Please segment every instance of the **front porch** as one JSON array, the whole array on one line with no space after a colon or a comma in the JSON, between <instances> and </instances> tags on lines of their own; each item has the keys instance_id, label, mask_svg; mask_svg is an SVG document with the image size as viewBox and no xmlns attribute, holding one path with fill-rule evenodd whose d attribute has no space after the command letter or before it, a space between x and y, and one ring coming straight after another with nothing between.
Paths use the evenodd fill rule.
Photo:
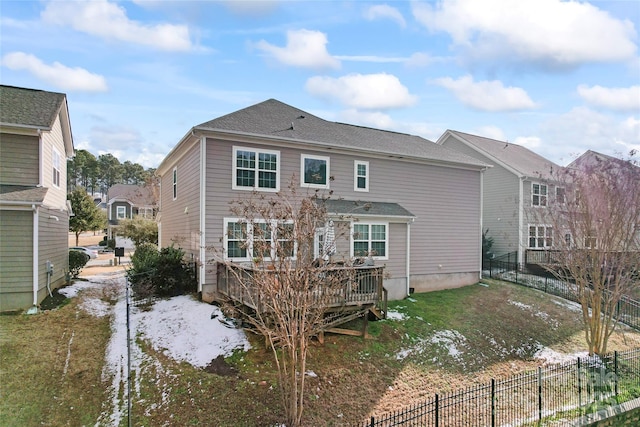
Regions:
<instances>
[{"instance_id":1,"label":"front porch","mask_svg":"<svg viewBox=\"0 0 640 427\"><path fill-rule=\"evenodd\" d=\"M351 335L366 336L367 321L371 318L380 319L386 318L387 308L387 291L383 286L384 266L359 266L349 267L336 265L318 269L318 274L322 279L318 282L326 285L303 290L313 305L321 304L325 310L325 317L317 332L318 339L322 340L325 332L338 333ZM270 308L262 294L260 284L254 279L264 275L273 275L276 280L278 272L254 267L217 263L217 280L218 292L236 304L257 313L268 315ZM357 318L364 318L363 328L360 332L338 327Z\"/></svg>"}]
</instances>

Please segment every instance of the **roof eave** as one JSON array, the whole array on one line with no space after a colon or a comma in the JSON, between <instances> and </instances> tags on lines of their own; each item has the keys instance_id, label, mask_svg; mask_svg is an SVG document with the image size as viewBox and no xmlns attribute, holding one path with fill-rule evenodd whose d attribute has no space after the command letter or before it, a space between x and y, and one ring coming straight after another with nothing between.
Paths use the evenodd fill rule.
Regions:
<instances>
[{"instance_id":1,"label":"roof eave","mask_svg":"<svg viewBox=\"0 0 640 427\"><path fill-rule=\"evenodd\" d=\"M477 164L471 163L429 158L407 155L400 156L396 153L380 150L376 150L345 147L345 146L330 143L311 140L282 137L223 129L203 127L193 127L187 135L196 135L196 133L206 136L206 134L213 134L213 133L232 136L240 136L270 141L280 141L298 145L313 146L320 148L328 148L347 151L356 151L360 153L367 153L382 156L395 158L399 160L405 159L444 166L451 166L477 170L485 170L488 166L481 162Z\"/></svg>"}]
</instances>

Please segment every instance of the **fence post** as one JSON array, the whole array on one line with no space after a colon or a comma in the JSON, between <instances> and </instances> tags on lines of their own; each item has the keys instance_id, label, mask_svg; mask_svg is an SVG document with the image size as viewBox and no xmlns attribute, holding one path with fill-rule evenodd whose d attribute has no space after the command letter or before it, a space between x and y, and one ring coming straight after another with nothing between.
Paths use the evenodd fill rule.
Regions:
<instances>
[{"instance_id":1,"label":"fence post","mask_svg":"<svg viewBox=\"0 0 640 427\"><path fill-rule=\"evenodd\" d=\"M435 427L438 427L439 425L439 397L437 393L435 395Z\"/></svg>"},{"instance_id":2,"label":"fence post","mask_svg":"<svg viewBox=\"0 0 640 427\"><path fill-rule=\"evenodd\" d=\"M538 366L538 403L539 421L543 420L542 419L542 368Z\"/></svg>"},{"instance_id":3,"label":"fence post","mask_svg":"<svg viewBox=\"0 0 640 427\"><path fill-rule=\"evenodd\" d=\"M579 405L578 405L580 413L582 413L582 405L581 394L582 390L581 377L581 371L580 360L581 360L578 356L577 360L577 364L578 384L578 397Z\"/></svg>"},{"instance_id":4,"label":"fence post","mask_svg":"<svg viewBox=\"0 0 640 427\"><path fill-rule=\"evenodd\" d=\"M495 380L493 377L491 380L491 427L495 427L496 423L496 417L495 410L496 412L495 403Z\"/></svg>"},{"instance_id":5,"label":"fence post","mask_svg":"<svg viewBox=\"0 0 640 427\"><path fill-rule=\"evenodd\" d=\"M615 376L614 380L615 394L616 398L618 395L618 350L614 351L614 372Z\"/></svg>"},{"instance_id":6,"label":"fence post","mask_svg":"<svg viewBox=\"0 0 640 427\"><path fill-rule=\"evenodd\" d=\"M371 416L370 425L370 427L375 427L375 420L374 416Z\"/></svg>"},{"instance_id":7,"label":"fence post","mask_svg":"<svg viewBox=\"0 0 640 427\"><path fill-rule=\"evenodd\" d=\"M548 276L545 275L545 293L548 293Z\"/></svg>"}]
</instances>

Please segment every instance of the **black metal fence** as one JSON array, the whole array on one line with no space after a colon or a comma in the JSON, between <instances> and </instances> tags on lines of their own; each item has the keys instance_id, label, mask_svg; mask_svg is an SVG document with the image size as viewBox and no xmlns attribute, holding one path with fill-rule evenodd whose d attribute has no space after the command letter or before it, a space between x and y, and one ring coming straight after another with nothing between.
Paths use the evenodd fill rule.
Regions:
<instances>
[{"instance_id":1,"label":"black metal fence","mask_svg":"<svg viewBox=\"0 0 640 427\"><path fill-rule=\"evenodd\" d=\"M554 419L554 425L562 425L562 419L569 425L571 420L619 402L627 401L640 395L640 348L601 356L578 358L575 362L548 366L500 380L493 379L490 383L478 385L460 391L438 394L422 402L395 412L373 417L363 426L376 427L407 426L465 426L540 426L546 420Z\"/></svg>"},{"instance_id":2,"label":"black metal fence","mask_svg":"<svg viewBox=\"0 0 640 427\"><path fill-rule=\"evenodd\" d=\"M509 253L509 259L505 259L504 257L487 260L483 263L483 276L507 281L539 290L575 302L579 302L579 288L573 283L560 280L547 272L538 272L527 267L520 266L517 261L517 256L512 256ZM637 330L640 330L640 301L635 300L627 296L623 296L618 302L616 308L616 318L621 322ZM605 295L610 291L604 290Z\"/></svg>"}]
</instances>

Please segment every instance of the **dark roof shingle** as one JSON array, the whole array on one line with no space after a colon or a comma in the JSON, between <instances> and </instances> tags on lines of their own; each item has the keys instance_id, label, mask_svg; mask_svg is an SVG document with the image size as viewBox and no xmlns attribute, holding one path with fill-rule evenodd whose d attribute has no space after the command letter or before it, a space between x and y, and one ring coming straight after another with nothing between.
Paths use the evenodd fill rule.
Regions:
<instances>
[{"instance_id":1,"label":"dark roof shingle","mask_svg":"<svg viewBox=\"0 0 640 427\"><path fill-rule=\"evenodd\" d=\"M65 99L65 94L39 90L0 85L0 123L4 125L12 125L32 127L50 130Z\"/></svg>"},{"instance_id":2,"label":"dark roof shingle","mask_svg":"<svg viewBox=\"0 0 640 427\"><path fill-rule=\"evenodd\" d=\"M198 125L195 129L214 131L227 131L287 139L291 141L326 147L353 149L397 157L405 157L482 167L487 166L480 161L418 136L335 122L328 121L274 99L265 101Z\"/></svg>"}]
</instances>

